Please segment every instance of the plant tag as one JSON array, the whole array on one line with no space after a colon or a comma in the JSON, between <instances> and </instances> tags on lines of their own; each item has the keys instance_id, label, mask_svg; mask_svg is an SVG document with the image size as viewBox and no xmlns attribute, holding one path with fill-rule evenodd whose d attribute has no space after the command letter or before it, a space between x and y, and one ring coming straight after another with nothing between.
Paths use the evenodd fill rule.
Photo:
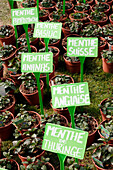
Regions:
<instances>
[{"instance_id":1,"label":"plant tag","mask_svg":"<svg viewBox=\"0 0 113 170\"><path fill-rule=\"evenodd\" d=\"M103 163L97 159L93 157L92 157L95 162L99 167L104 168Z\"/></svg>"},{"instance_id":2,"label":"plant tag","mask_svg":"<svg viewBox=\"0 0 113 170\"><path fill-rule=\"evenodd\" d=\"M0 168L0 170L7 170L9 169Z\"/></svg>"},{"instance_id":3,"label":"plant tag","mask_svg":"<svg viewBox=\"0 0 113 170\"><path fill-rule=\"evenodd\" d=\"M38 22L38 17L37 8L35 7L31 7L33 8L25 8L15 9L11 9L12 23L12 25L18 25L29 24L33 24L37 22Z\"/></svg>"},{"instance_id":4,"label":"plant tag","mask_svg":"<svg viewBox=\"0 0 113 170\"><path fill-rule=\"evenodd\" d=\"M31 72L47 73L53 72L53 53L51 52L44 52L42 53L22 53L21 64L21 72L29 72L33 73Z\"/></svg>"},{"instance_id":5,"label":"plant tag","mask_svg":"<svg viewBox=\"0 0 113 170\"><path fill-rule=\"evenodd\" d=\"M102 136L104 136L107 140L109 138L110 132L106 129L102 126L104 125L101 125L101 132Z\"/></svg>"},{"instance_id":6,"label":"plant tag","mask_svg":"<svg viewBox=\"0 0 113 170\"><path fill-rule=\"evenodd\" d=\"M84 83L79 83L67 84L57 85L51 86L52 98L52 102L53 108L60 108L64 107L77 106L90 105L90 98L89 94L88 83L86 82L82 82Z\"/></svg>"},{"instance_id":7,"label":"plant tag","mask_svg":"<svg viewBox=\"0 0 113 170\"><path fill-rule=\"evenodd\" d=\"M80 37L76 38L72 37L68 37L67 40L67 56L74 57L97 57L98 55L98 38L82 38Z\"/></svg>"},{"instance_id":8,"label":"plant tag","mask_svg":"<svg viewBox=\"0 0 113 170\"><path fill-rule=\"evenodd\" d=\"M61 33L62 23L58 23L57 21L57 23L53 22L37 22L39 23L35 23L35 27L33 37L43 38L47 38L60 39L61 37Z\"/></svg>"},{"instance_id":9,"label":"plant tag","mask_svg":"<svg viewBox=\"0 0 113 170\"><path fill-rule=\"evenodd\" d=\"M6 96L6 94L4 86L0 86L0 95L2 96Z\"/></svg>"},{"instance_id":10,"label":"plant tag","mask_svg":"<svg viewBox=\"0 0 113 170\"><path fill-rule=\"evenodd\" d=\"M56 153L62 154L68 156L80 159L83 159L84 157L85 150L88 136L88 132L63 126L61 126L56 124L46 123L45 131L43 140L42 149Z\"/></svg>"}]
</instances>

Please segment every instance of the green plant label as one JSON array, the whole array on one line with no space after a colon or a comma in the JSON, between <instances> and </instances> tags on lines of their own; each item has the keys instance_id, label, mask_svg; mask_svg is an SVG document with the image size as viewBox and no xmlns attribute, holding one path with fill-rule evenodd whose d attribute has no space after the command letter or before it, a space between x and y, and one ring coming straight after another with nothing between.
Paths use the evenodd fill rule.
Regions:
<instances>
[{"instance_id":1,"label":"green plant label","mask_svg":"<svg viewBox=\"0 0 113 170\"><path fill-rule=\"evenodd\" d=\"M7 170L9 169L0 168L0 170Z\"/></svg>"},{"instance_id":2,"label":"green plant label","mask_svg":"<svg viewBox=\"0 0 113 170\"><path fill-rule=\"evenodd\" d=\"M1 96L5 96L6 94L4 86L0 86L0 94Z\"/></svg>"},{"instance_id":3,"label":"green plant label","mask_svg":"<svg viewBox=\"0 0 113 170\"><path fill-rule=\"evenodd\" d=\"M98 38L85 38L77 37L79 38L68 37L67 40L67 56L74 57L78 57L76 56L83 57L97 57L98 55Z\"/></svg>"},{"instance_id":4,"label":"green plant label","mask_svg":"<svg viewBox=\"0 0 113 170\"><path fill-rule=\"evenodd\" d=\"M72 157L76 158L83 159L84 157L85 150L88 136L88 132L79 130L77 129L70 128L63 126L58 125L49 123L47 123L46 126L43 140L42 149L53 152L58 153Z\"/></svg>"},{"instance_id":5,"label":"green plant label","mask_svg":"<svg viewBox=\"0 0 113 170\"><path fill-rule=\"evenodd\" d=\"M107 140L109 138L110 132L106 129L102 126L104 125L101 125L101 132L102 136L104 136Z\"/></svg>"},{"instance_id":6,"label":"green plant label","mask_svg":"<svg viewBox=\"0 0 113 170\"><path fill-rule=\"evenodd\" d=\"M34 24L32 23L38 22L38 17L37 8L35 7L31 8L25 8L15 9L11 9L12 23L12 25L16 25L29 24Z\"/></svg>"},{"instance_id":7,"label":"green plant label","mask_svg":"<svg viewBox=\"0 0 113 170\"><path fill-rule=\"evenodd\" d=\"M61 37L61 33L62 23L47 22L37 22L39 23L35 23L35 27L33 37L43 38L47 38L60 39Z\"/></svg>"},{"instance_id":8,"label":"green plant label","mask_svg":"<svg viewBox=\"0 0 113 170\"><path fill-rule=\"evenodd\" d=\"M90 99L89 95L88 84L87 82L83 82L83 83L65 84L61 85L57 85L51 86L52 96L52 102L53 108L59 108L73 106L77 106L90 105Z\"/></svg>"},{"instance_id":9,"label":"green plant label","mask_svg":"<svg viewBox=\"0 0 113 170\"><path fill-rule=\"evenodd\" d=\"M21 72L35 72L44 73L48 73L53 72L53 53L51 52L45 52L41 53L22 53L21 62Z\"/></svg>"}]
</instances>

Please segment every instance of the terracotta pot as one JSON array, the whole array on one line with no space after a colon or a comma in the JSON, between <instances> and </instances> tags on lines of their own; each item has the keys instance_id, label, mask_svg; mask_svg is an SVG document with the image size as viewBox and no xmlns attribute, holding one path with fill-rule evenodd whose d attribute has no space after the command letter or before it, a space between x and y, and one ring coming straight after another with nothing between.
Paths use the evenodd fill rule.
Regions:
<instances>
[{"instance_id":1,"label":"terracotta pot","mask_svg":"<svg viewBox=\"0 0 113 170\"><path fill-rule=\"evenodd\" d=\"M53 6L51 7L43 7L41 4L41 2L39 2L39 6L40 10L44 9L45 10L49 10L47 11L52 12L54 9L56 4L53 0L52 2Z\"/></svg>"},{"instance_id":2,"label":"terracotta pot","mask_svg":"<svg viewBox=\"0 0 113 170\"><path fill-rule=\"evenodd\" d=\"M70 15L69 13L69 17L71 21L71 22L75 21L88 22L89 21L88 19L88 15L89 14L85 13L87 16L83 18L79 19L74 19L73 15L71 15L75 13L71 13ZM80 13L79 11L78 13Z\"/></svg>"},{"instance_id":3,"label":"terracotta pot","mask_svg":"<svg viewBox=\"0 0 113 170\"><path fill-rule=\"evenodd\" d=\"M51 170L55 170L55 169L52 164L51 165L48 161L47 163L44 164L52 168Z\"/></svg>"},{"instance_id":4,"label":"terracotta pot","mask_svg":"<svg viewBox=\"0 0 113 170\"><path fill-rule=\"evenodd\" d=\"M50 103L50 104L52 108L54 111L55 112L66 117L69 122L71 122L71 119L70 114L68 110L68 108L53 108L52 103L52 99Z\"/></svg>"},{"instance_id":5,"label":"terracotta pot","mask_svg":"<svg viewBox=\"0 0 113 170\"><path fill-rule=\"evenodd\" d=\"M110 22L113 26L113 19L111 19L112 14L113 15L112 13L109 17Z\"/></svg>"},{"instance_id":6,"label":"terracotta pot","mask_svg":"<svg viewBox=\"0 0 113 170\"><path fill-rule=\"evenodd\" d=\"M22 5L24 2L25 1L21 2L20 7L23 8L32 8L30 7L25 7ZM36 7L36 4L33 6L31 7ZM34 0L35 4L37 2Z\"/></svg>"},{"instance_id":7,"label":"terracotta pot","mask_svg":"<svg viewBox=\"0 0 113 170\"><path fill-rule=\"evenodd\" d=\"M0 79L4 82L7 80L13 83L14 85L15 86L16 86L15 82L13 82L15 81L10 78L2 78ZM11 90L6 94L10 94L13 95L14 94L14 90L13 89Z\"/></svg>"},{"instance_id":8,"label":"terracotta pot","mask_svg":"<svg viewBox=\"0 0 113 170\"><path fill-rule=\"evenodd\" d=\"M60 41L61 40L60 38L57 42L50 44L48 44L48 46L52 46L59 47ZM44 39L42 38L40 38L41 44L45 47Z\"/></svg>"},{"instance_id":9,"label":"terracotta pot","mask_svg":"<svg viewBox=\"0 0 113 170\"><path fill-rule=\"evenodd\" d=\"M90 22L94 24L99 24L101 26L105 25L107 23L108 17L105 13L106 16L104 17L106 18L103 22L102 20L98 21L94 21L91 17L90 19L90 15L89 18Z\"/></svg>"},{"instance_id":10,"label":"terracotta pot","mask_svg":"<svg viewBox=\"0 0 113 170\"><path fill-rule=\"evenodd\" d=\"M52 81L54 81L54 80L57 75L56 75L50 79L49 84L50 88L52 85ZM71 76L67 75L65 75L70 77L70 82L67 84L74 83L74 80ZM59 74L62 75L64 74Z\"/></svg>"},{"instance_id":11,"label":"terracotta pot","mask_svg":"<svg viewBox=\"0 0 113 170\"><path fill-rule=\"evenodd\" d=\"M97 128L94 132L88 135L87 146L87 147L91 146L91 145L95 140L97 132ZM93 120L97 123L96 124L98 128L98 123L96 119L93 117L92 116Z\"/></svg>"},{"instance_id":12,"label":"terracotta pot","mask_svg":"<svg viewBox=\"0 0 113 170\"><path fill-rule=\"evenodd\" d=\"M8 140L11 135L12 131L12 120L9 124L3 127L0 127L0 137L2 141L7 140ZM14 117L12 113L11 114L13 120L14 118Z\"/></svg>"},{"instance_id":13,"label":"terracotta pot","mask_svg":"<svg viewBox=\"0 0 113 170\"><path fill-rule=\"evenodd\" d=\"M30 44L31 50L31 52L37 52L37 48L35 46L31 45ZM15 55L16 57L18 52L18 51L23 48L27 46L26 44L26 46L22 46L16 50Z\"/></svg>"},{"instance_id":14,"label":"terracotta pot","mask_svg":"<svg viewBox=\"0 0 113 170\"><path fill-rule=\"evenodd\" d=\"M33 128L37 128L37 130L40 126L41 122L41 117L37 112L31 111L26 111L30 114L28 115L36 114L38 118L38 124L33 127ZM24 138L28 136L22 134L25 132L29 130L25 129L20 130L22 131L19 130L17 125L15 124L13 124L20 133L21 133L23 139ZM15 120L17 117L16 115Z\"/></svg>"},{"instance_id":15,"label":"terracotta pot","mask_svg":"<svg viewBox=\"0 0 113 170\"><path fill-rule=\"evenodd\" d=\"M4 46L3 45L2 41L0 39L0 47Z\"/></svg>"},{"instance_id":16,"label":"terracotta pot","mask_svg":"<svg viewBox=\"0 0 113 170\"><path fill-rule=\"evenodd\" d=\"M30 41L31 48L32 46L37 46L38 44L38 38L34 39L36 40ZM21 38L26 38L26 34L25 33L21 35L18 39ZM29 32L32 30L29 28L28 31ZM21 44L20 49L22 45L22 43L19 43ZM33 50L34 48L35 47L32 48ZM37 49L34 50L37 51ZM27 42L27 41L26 40L26 42Z\"/></svg>"},{"instance_id":17,"label":"terracotta pot","mask_svg":"<svg viewBox=\"0 0 113 170\"><path fill-rule=\"evenodd\" d=\"M70 29L65 28L65 23L63 27L62 26L62 31L64 35L64 37L71 35L72 35L81 36L75 33L70 31ZM80 30L80 29L79 28L79 30Z\"/></svg>"},{"instance_id":18,"label":"terracotta pot","mask_svg":"<svg viewBox=\"0 0 113 170\"><path fill-rule=\"evenodd\" d=\"M99 124L104 126L105 124L106 123L110 121L107 120L105 120L103 121ZM105 138L103 135L102 137L101 130L98 130L98 131L100 138ZM109 144L113 144L113 139L112 139L108 141ZM107 143L105 142L104 142L105 144Z\"/></svg>"},{"instance_id":19,"label":"terracotta pot","mask_svg":"<svg viewBox=\"0 0 113 170\"><path fill-rule=\"evenodd\" d=\"M112 0L111 1L105 0L105 3L109 4L111 7L112 3ZM95 0L95 4L98 4L99 1L97 0Z\"/></svg>"},{"instance_id":20,"label":"terracotta pot","mask_svg":"<svg viewBox=\"0 0 113 170\"><path fill-rule=\"evenodd\" d=\"M59 22L65 22L68 17L67 13L66 16L57 20ZM52 17L53 13L53 12L49 14L49 17L50 21L53 21L53 15Z\"/></svg>"},{"instance_id":21,"label":"terracotta pot","mask_svg":"<svg viewBox=\"0 0 113 170\"><path fill-rule=\"evenodd\" d=\"M17 170L20 170L19 165L14 159L11 159L4 158L0 159L1 161L3 159L4 161L4 159L9 161L14 162L15 162L15 163L17 166ZM14 169L14 167L11 168Z\"/></svg>"},{"instance_id":22,"label":"terracotta pot","mask_svg":"<svg viewBox=\"0 0 113 170\"><path fill-rule=\"evenodd\" d=\"M0 110L0 112L9 111L14 115L15 111L15 97L13 95L9 94L7 95L10 96L12 99L12 104L8 107L6 109Z\"/></svg>"},{"instance_id":23,"label":"terracotta pot","mask_svg":"<svg viewBox=\"0 0 113 170\"><path fill-rule=\"evenodd\" d=\"M73 9L74 13L79 13L77 12L82 13L90 13L90 9L88 10L84 10L83 8L83 11L77 11L75 8ZM81 4L81 3L77 4L76 3L75 7L78 6L82 5Z\"/></svg>"},{"instance_id":24,"label":"terracotta pot","mask_svg":"<svg viewBox=\"0 0 113 170\"><path fill-rule=\"evenodd\" d=\"M100 37L100 41L101 39L104 43L102 46L98 46L98 56L100 59L101 55L101 51L105 49L107 43L106 42L104 38L102 37Z\"/></svg>"},{"instance_id":25,"label":"terracotta pot","mask_svg":"<svg viewBox=\"0 0 113 170\"><path fill-rule=\"evenodd\" d=\"M107 60L104 58L102 58L103 66L103 71L107 73L113 73L113 63L107 63Z\"/></svg>"},{"instance_id":26,"label":"terracotta pot","mask_svg":"<svg viewBox=\"0 0 113 170\"><path fill-rule=\"evenodd\" d=\"M69 72L73 74L76 73L80 73L80 61L72 62L68 61L65 57L64 55L67 53L65 53L63 56L66 66L66 68Z\"/></svg>"},{"instance_id":27,"label":"terracotta pot","mask_svg":"<svg viewBox=\"0 0 113 170\"><path fill-rule=\"evenodd\" d=\"M113 170L111 169L104 169L98 166L93 159L92 157L91 159L92 161L97 170ZM92 152L94 153L96 150L96 149ZM112 144L111 146L113 146Z\"/></svg>"},{"instance_id":28,"label":"terracotta pot","mask_svg":"<svg viewBox=\"0 0 113 170\"><path fill-rule=\"evenodd\" d=\"M40 78L44 83L45 87L46 85L46 74L40 74ZM49 81L55 74L55 65L53 63L53 72L51 73L49 73Z\"/></svg>"},{"instance_id":29,"label":"terracotta pot","mask_svg":"<svg viewBox=\"0 0 113 170\"><path fill-rule=\"evenodd\" d=\"M91 1L86 1L86 3L89 3L87 4L92 5L94 3L93 0L89 0ZM79 1L77 1L77 4L79 4Z\"/></svg>"},{"instance_id":30,"label":"terracotta pot","mask_svg":"<svg viewBox=\"0 0 113 170\"><path fill-rule=\"evenodd\" d=\"M17 47L13 46L14 50L9 56L1 59L4 63L5 62L6 67L8 67L9 61L10 60L12 60L15 56L16 48Z\"/></svg>"},{"instance_id":31,"label":"terracotta pot","mask_svg":"<svg viewBox=\"0 0 113 170\"><path fill-rule=\"evenodd\" d=\"M101 2L101 4L106 4L108 7L109 8L105 11L101 11L104 12L107 16L109 14L110 10L110 5L107 3ZM90 7L92 12L96 11L94 9L94 8L96 4L95 4L91 6Z\"/></svg>"},{"instance_id":32,"label":"terracotta pot","mask_svg":"<svg viewBox=\"0 0 113 170\"><path fill-rule=\"evenodd\" d=\"M22 88L23 89L22 85L23 87L22 83L19 88L20 93L22 94L30 105L39 105L39 99L38 90L36 90L36 92L29 94L28 94L24 92L23 92ZM43 99L43 92L44 84L42 80L41 81L41 87L42 101Z\"/></svg>"},{"instance_id":33,"label":"terracotta pot","mask_svg":"<svg viewBox=\"0 0 113 170\"><path fill-rule=\"evenodd\" d=\"M10 77L15 81L16 85L20 85L21 84L21 80L19 79L18 78L22 75L20 74L13 75L10 71L9 73Z\"/></svg>"},{"instance_id":34,"label":"terracotta pot","mask_svg":"<svg viewBox=\"0 0 113 170\"><path fill-rule=\"evenodd\" d=\"M13 32L9 37L1 38L0 36L0 40L3 44L5 41L5 45L11 45L9 44L15 45L15 36L14 27L11 25L7 25L11 27L9 28L12 28ZM0 25L0 29L1 27L3 25Z\"/></svg>"},{"instance_id":35,"label":"terracotta pot","mask_svg":"<svg viewBox=\"0 0 113 170\"><path fill-rule=\"evenodd\" d=\"M69 14L73 11L74 5L73 3L69 1L65 1L65 3L69 3L73 6L69 9L67 9L66 8L65 13ZM60 9L55 6L56 10L58 10ZM63 2L62 3L63 5ZM63 10L63 9L62 8L62 10Z\"/></svg>"},{"instance_id":36,"label":"terracotta pot","mask_svg":"<svg viewBox=\"0 0 113 170\"><path fill-rule=\"evenodd\" d=\"M111 45L107 40L108 49L112 49L110 50L113 51L113 45ZM113 42L113 37L110 37L112 40Z\"/></svg>"},{"instance_id":37,"label":"terracotta pot","mask_svg":"<svg viewBox=\"0 0 113 170\"><path fill-rule=\"evenodd\" d=\"M27 160L27 157L25 157L21 156L18 152L18 156L21 160L23 165L24 165L26 168L28 164L23 163L24 162L28 161ZM41 154L36 156L35 155L36 159L41 159L41 156L43 156L45 152L45 150L42 150ZM25 138L20 142L23 143L26 139L30 139L29 138ZM27 154L26 156L28 156Z\"/></svg>"},{"instance_id":38,"label":"terracotta pot","mask_svg":"<svg viewBox=\"0 0 113 170\"><path fill-rule=\"evenodd\" d=\"M106 118L106 116L103 112L101 108L100 107L100 111L102 118L103 121L108 120L110 119ZM105 99L101 101L100 105L104 105L104 104L108 98L105 98ZM113 98L112 96L111 98Z\"/></svg>"},{"instance_id":39,"label":"terracotta pot","mask_svg":"<svg viewBox=\"0 0 113 170\"><path fill-rule=\"evenodd\" d=\"M89 134L88 135L87 143L87 147L91 146L91 145L95 140L97 132L97 128L93 133ZM93 117L92 118L96 125L96 127L98 127L98 123L96 119ZM72 126L71 122L70 124L70 128ZM83 116L86 117L88 116Z\"/></svg>"},{"instance_id":40,"label":"terracotta pot","mask_svg":"<svg viewBox=\"0 0 113 170\"><path fill-rule=\"evenodd\" d=\"M60 51L59 48L55 47L56 46L51 46L51 48L53 48L57 50L57 52L53 57L53 62L55 66L56 69L58 66L58 59Z\"/></svg>"},{"instance_id":41,"label":"terracotta pot","mask_svg":"<svg viewBox=\"0 0 113 170\"><path fill-rule=\"evenodd\" d=\"M60 123L61 126L65 126L68 127L68 122L67 118L63 115L59 114L56 115L59 115L61 120L62 120ZM47 117L48 118L50 118L56 114L52 114ZM43 123L44 125L46 124L44 123ZM63 123L63 121L64 121L64 122Z\"/></svg>"},{"instance_id":42,"label":"terracotta pot","mask_svg":"<svg viewBox=\"0 0 113 170\"><path fill-rule=\"evenodd\" d=\"M44 21L48 20L49 11L47 10L46 9L47 12L48 13L43 16L39 16L39 20Z\"/></svg>"},{"instance_id":43,"label":"terracotta pot","mask_svg":"<svg viewBox=\"0 0 113 170\"><path fill-rule=\"evenodd\" d=\"M108 24L107 24L103 26L102 25L102 29L108 30L105 32L107 33L103 33L103 37L107 37L110 36L108 37L113 38L112 32L111 29L112 31L112 24L110 23ZM111 35L110 32L110 30L111 31ZM109 34L108 32L109 30Z\"/></svg>"}]
</instances>

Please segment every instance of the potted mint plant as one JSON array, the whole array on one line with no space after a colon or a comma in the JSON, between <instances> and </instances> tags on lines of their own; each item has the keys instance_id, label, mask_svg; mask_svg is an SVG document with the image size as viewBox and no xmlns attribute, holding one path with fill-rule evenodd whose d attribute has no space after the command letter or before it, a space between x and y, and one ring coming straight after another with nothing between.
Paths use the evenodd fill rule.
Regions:
<instances>
[{"instance_id":1,"label":"potted mint plant","mask_svg":"<svg viewBox=\"0 0 113 170\"><path fill-rule=\"evenodd\" d=\"M34 7L36 6L36 4L35 0L24 0L21 4L21 8L25 8Z\"/></svg>"},{"instance_id":2,"label":"potted mint plant","mask_svg":"<svg viewBox=\"0 0 113 170\"><path fill-rule=\"evenodd\" d=\"M70 34L79 34L80 30L82 27L83 23L81 22L75 21L71 22L69 19L68 21L64 23L62 29L64 36L64 37Z\"/></svg>"},{"instance_id":3,"label":"potted mint plant","mask_svg":"<svg viewBox=\"0 0 113 170\"><path fill-rule=\"evenodd\" d=\"M56 11L53 11L53 12L49 14L49 17L50 21L55 22L65 22L68 17L68 15L66 14L62 14L64 13L60 10Z\"/></svg>"},{"instance_id":4,"label":"potted mint plant","mask_svg":"<svg viewBox=\"0 0 113 170\"><path fill-rule=\"evenodd\" d=\"M14 170L20 170L19 165L14 159L10 159L5 158L1 159L0 160L0 170L1 168L11 170L13 169Z\"/></svg>"},{"instance_id":5,"label":"potted mint plant","mask_svg":"<svg viewBox=\"0 0 113 170\"><path fill-rule=\"evenodd\" d=\"M104 50L103 50L101 54L102 55L103 67L103 71L109 73L113 73L113 51L109 51L108 49Z\"/></svg>"},{"instance_id":6,"label":"potted mint plant","mask_svg":"<svg viewBox=\"0 0 113 170\"><path fill-rule=\"evenodd\" d=\"M99 105L100 110L102 117L103 122L104 120L109 119L112 117L113 117L113 109L112 111L113 105L113 97L107 97L109 98L105 98L104 101L103 99ZM111 108L111 109L110 110L110 108Z\"/></svg>"},{"instance_id":7,"label":"potted mint plant","mask_svg":"<svg viewBox=\"0 0 113 170\"><path fill-rule=\"evenodd\" d=\"M106 143L113 144L113 119L109 120L102 121L98 127L98 132L101 138L104 138L104 142Z\"/></svg>"},{"instance_id":8,"label":"potted mint plant","mask_svg":"<svg viewBox=\"0 0 113 170\"><path fill-rule=\"evenodd\" d=\"M24 137L26 137L26 136L22 134L27 131L29 129L36 128L38 129L40 125L41 121L41 117L37 112L31 111L27 111L24 107L26 106L24 105L23 107L23 104L20 108L20 110L14 120L13 119L13 124L21 134L23 138Z\"/></svg>"},{"instance_id":9,"label":"potted mint plant","mask_svg":"<svg viewBox=\"0 0 113 170\"><path fill-rule=\"evenodd\" d=\"M1 140L6 140L11 136L12 130L12 121L14 118L13 114L11 112L7 111L2 111L4 112L0 112L0 136Z\"/></svg>"},{"instance_id":10,"label":"potted mint plant","mask_svg":"<svg viewBox=\"0 0 113 170\"><path fill-rule=\"evenodd\" d=\"M14 114L15 108L15 97L14 96L10 94L6 94L5 96L1 96L0 94L0 113L5 111L9 111Z\"/></svg>"},{"instance_id":11,"label":"potted mint plant","mask_svg":"<svg viewBox=\"0 0 113 170\"><path fill-rule=\"evenodd\" d=\"M0 57L1 59L5 64L7 67L10 59L11 61L14 57L16 51L16 47L12 45L5 45L2 47L0 47L0 54L1 56Z\"/></svg>"},{"instance_id":12,"label":"potted mint plant","mask_svg":"<svg viewBox=\"0 0 113 170\"><path fill-rule=\"evenodd\" d=\"M14 27L10 25L0 25L0 40L3 44L4 41L5 45L10 45L10 44L14 45L15 43L15 38Z\"/></svg>"},{"instance_id":13,"label":"potted mint plant","mask_svg":"<svg viewBox=\"0 0 113 170\"><path fill-rule=\"evenodd\" d=\"M93 150L92 159L94 166L99 170L105 170L109 169L109 170L113 169L113 161L112 163L113 155L113 149L112 145L108 144L103 144L103 139L101 138L97 140L101 141L98 143L91 144L93 145L86 149L90 151L91 150Z\"/></svg>"},{"instance_id":14,"label":"potted mint plant","mask_svg":"<svg viewBox=\"0 0 113 170\"><path fill-rule=\"evenodd\" d=\"M90 15L89 14L89 19L91 23L96 24L98 24L102 26L105 25L108 19L108 17L105 13L97 11L96 9L93 13L92 11Z\"/></svg>"},{"instance_id":15,"label":"potted mint plant","mask_svg":"<svg viewBox=\"0 0 113 170\"><path fill-rule=\"evenodd\" d=\"M51 170L49 169L54 170L55 170L55 169L52 164L51 164L48 162L50 158L45 158L42 156L40 161L40 159L35 160L35 159L36 158L32 159L34 158L30 159L29 156L27 160L29 164L30 161L31 163L26 167L22 165L20 167L21 170L35 170L33 169L41 170L39 169L46 170ZM35 161L34 163L34 159Z\"/></svg>"},{"instance_id":16,"label":"potted mint plant","mask_svg":"<svg viewBox=\"0 0 113 170\"><path fill-rule=\"evenodd\" d=\"M52 12L54 10L56 3L54 1L50 0L42 0L39 4L40 11L41 10L49 10L47 11Z\"/></svg>"},{"instance_id":17,"label":"potted mint plant","mask_svg":"<svg viewBox=\"0 0 113 170\"><path fill-rule=\"evenodd\" d=\"M38 92L36 79L34 75L29 73L25 73L24 75L24 73L17 79L21 80L20 79L22 80L22 84L20 85L19 90L25 98L30 105L39 105L39 97ZM42 99L43 101L43 92L44 84L42 80L40 82L41 89Z\"/></svg>"}]
</instances>

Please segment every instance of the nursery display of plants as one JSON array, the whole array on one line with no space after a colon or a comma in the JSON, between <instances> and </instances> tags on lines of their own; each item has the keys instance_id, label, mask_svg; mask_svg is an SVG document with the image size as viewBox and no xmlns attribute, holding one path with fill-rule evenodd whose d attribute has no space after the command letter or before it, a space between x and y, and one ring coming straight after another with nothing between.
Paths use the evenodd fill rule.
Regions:
<instances>
[{"instance_id":1,"label":"nursery display of plants","mask_svg":"<svg viewBox=\"0 0 113 170\"><path fill-rule=\"evenodd\" d=\"M1 0L0 3L0 170L91 170L113 170L113 1L111 0L75 0L63 1L55 0Z\"/></svg>"}]
</instances>

